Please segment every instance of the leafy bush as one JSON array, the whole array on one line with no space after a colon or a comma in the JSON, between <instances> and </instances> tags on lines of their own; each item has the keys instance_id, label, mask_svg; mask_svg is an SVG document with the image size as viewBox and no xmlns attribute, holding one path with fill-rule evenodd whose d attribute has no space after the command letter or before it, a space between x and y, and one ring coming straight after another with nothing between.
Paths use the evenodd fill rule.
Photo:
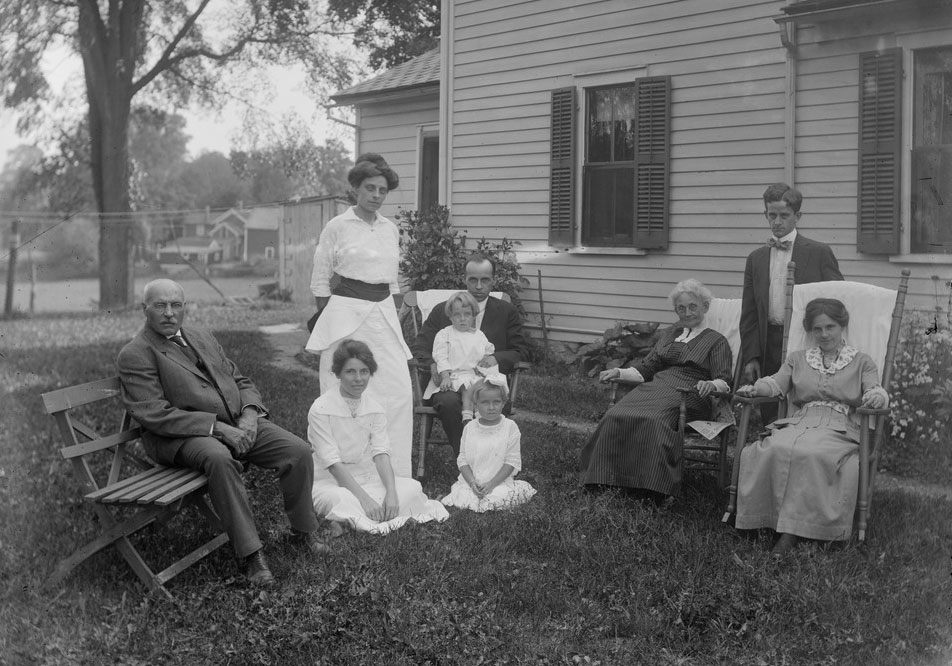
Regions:
<instances>
[{"instance_id":1,"label":"leafy bush","mask_svg":"<svg viewBox=\"0 0 952 666\"><path fill-rule=\"evenodd\" d=\"M891 458L890 469L897 461L897 457L909 462L919 458L923 448L938 446L948 448L948 434L952 428L952 338L952 332L947 325L939 327L937 321L920 313L912 313L904 322L897 351L892 381L889 390L891 398L891 444L883 454Z\"/></svg>"},{"instance_id":2,"label":"leafy bush","mask_svg":"<svg viewBox=\"0 0 952 666\"><path fill-rule=\"evenodd\" d=\"M424 211L401 209L396 216L399 223L402 254L399 264L399 269L410 290L449 289L463 289L463 271L466 255L464 249L466 237L453 228L449 220L449 209L444 206L434 206Z\"/></svg>"},{"instance_id":3,"label":"leafy bush","mask_svg":"<svg viewBox=\"0 0 952 666\"><path fill-rule=\"evenodd\" d=\"M619 321L614 326L604 332L602 338L580 347L574 357L568 356L564 358L568 362L578 362L580 372L594 378L603 370L630 366L632 362L644 357L658 340L658 323L628 323Z\"/></svg>"},{"instance_id":4,"label":"leafy bush","mask_svg":"<svg viewBox=\"0 0 952 666\"><path fill-rule=\"evenodd\" d=\"M518 261L513 247L519 242L504 238L499 242L492 242L482 237L477 243L476 253L485 255L493 259L495 267L493 289L508 294L513 304L525 319L526 313L520 297L522 290L529 285L528 280L520 275L521 266Z\"/></svg>"},{"instance_id":5,"label":"leafy bush","mask_svg":"<svg viewBox=\"0 0 952 666\"><path fill-rule=\"evenodd\" d=\"M450 213L448 207L437 205L423 211L401 209L396 217L400 224L402 255L399 265L400 272L410 290L451 289L465 289L464 270L466 260L472 253L466 249L467 236L454 229L449 219ZM497 243L482 238L476 244L475 253L484 254L493 260L495 267L493 290L507 293L524 317L525 311L521 303L520 293L529 282L519 274L521 268L513 248L518 242L504 238Z\"/></svg>"}]
</instances>

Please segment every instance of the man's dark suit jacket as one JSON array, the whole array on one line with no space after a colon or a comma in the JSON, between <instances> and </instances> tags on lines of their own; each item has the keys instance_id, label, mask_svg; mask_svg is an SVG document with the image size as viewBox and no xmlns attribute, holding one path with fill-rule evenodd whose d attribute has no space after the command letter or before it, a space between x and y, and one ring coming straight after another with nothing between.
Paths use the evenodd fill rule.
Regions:
<instances>
[{"instance_id":1,"label":"man's dark suit jacket","mask_svg":"<svg viewBox=\"0 0 952 666\"><path fill-rule=\"evenodd\" d=\"M250 379L241 374L235 364L227 358L221 346L211 334L199 328L181 329L186 341L200 356L214 382L196 366L182 348L146 326L120 352L117 362L121 383L121 397L126 408L143 429L142 439L148 453L160 464L173 464L177 452L187 438L209 436L216 420L235 425L244 407L252 405L264 411L260 394Z\"/></svg>"},{"instance_id":2,"label":"man's dark suit jacket","mask_svg":"<svg viewBox=\"0 0 952 666\"><path fill-rule=\"evenodd\" d=\"M750 253L746 262L743 287L740 329L743 364L755 359L763 363L767 335L770 279L770 247L765 245ZM843 279L836 259L830 247L820 242L809 239L798 232L792 250L791 259L796 264L794 276L795 284L800 284Z\"/></svg>"},{"instance_id":3,"label":"man's dark suit jacket","mask_svg":"<svg viewBox=\"0 0 952 666\"><path fill-rule=\"evenodd\" d=\"M494 354L501 372L508 374L512 371L515 365L527 357L528 349L522 326L522 321L517 309L511 304L489 295L480 328L495 348ZM432 348L436 333L452 323L445 313L445 301L432 309L413 345L414 357L426 365L427 371L432 361Z\"/></svg>"}]
</instances>

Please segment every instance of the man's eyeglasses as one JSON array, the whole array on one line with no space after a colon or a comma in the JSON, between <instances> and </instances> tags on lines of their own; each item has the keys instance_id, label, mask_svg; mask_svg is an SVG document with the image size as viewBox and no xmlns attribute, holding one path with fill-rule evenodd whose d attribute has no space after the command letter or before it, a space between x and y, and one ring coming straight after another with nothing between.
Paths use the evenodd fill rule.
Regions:
<instances>
[{"instance_id":1,"label":"man's eyeglasses","mask_svg":"<svg viewBox=\"0 0 952 666\"><path fill-rule=\"evenodd\" d=\"M149 308L157 312L164 313L169 307L175 313L182 312L186 304L183 302L156 302L150 304Z\"/></svg>"}]
</instances>

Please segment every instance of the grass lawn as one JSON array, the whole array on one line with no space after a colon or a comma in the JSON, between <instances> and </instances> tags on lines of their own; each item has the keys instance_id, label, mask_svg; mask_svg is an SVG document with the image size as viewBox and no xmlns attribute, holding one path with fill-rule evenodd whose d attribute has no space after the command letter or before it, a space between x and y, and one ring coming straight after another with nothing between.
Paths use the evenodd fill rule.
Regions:
<instances>
[{"instance_id":1,"label":"grass lawn","mask_svg":"<svg viewBox=\"0 0 952 666\"><path fill-rule=\"evenodd\" d=\"M951 503L894 491L877 493L867 546L804 546L782 562L769 558L769 534L740 534L719 521L723 506L710 478L691 478L679 500L661 509L614 493L586 494L576 487L576 463L583 435L552 424L523 424L524 477L540 491L531 502L510 512L481 515L456 511L445 524L410 526L384 538L350 534L333 541L333 553L322 559L308 559L280 543L286 526L275 484L267 473L252 469L247 482L278 585L270 594L251 589L238 576L227 545L171 583L174 603L148 596L120 557L110 549L91 558L57 590L40 587L54 565L92 533L90 518L39 398L41 392L111 374L117 349L140 327L141 314L9 321L0 324L0 503L0 664L288 664L793 664L949 664L952 657ZM272 367L259 324L302 319L298 311L211 308L190 314L190 321L210 327L245 373L257 381L276 422L304 435L306 411L317 392L309 376ZM523 409L596 419L604 395L585 381L566 377L549 380L537 373L526 379ZM197 522L178 519L141 536L140 543L150 558L179 553L202 535ZM426 488L431 495L446 492L455 475L449 450L430 455Z\"/></svg>"}]
</instances>

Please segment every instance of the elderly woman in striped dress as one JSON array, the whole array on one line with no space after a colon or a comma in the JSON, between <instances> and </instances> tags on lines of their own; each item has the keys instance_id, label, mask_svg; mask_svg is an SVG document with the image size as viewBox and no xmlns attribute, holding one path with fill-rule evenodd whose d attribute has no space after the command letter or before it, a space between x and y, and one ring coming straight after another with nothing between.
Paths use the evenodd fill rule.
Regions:
<instances>
[{"instance_id":1,"label":"elderly woman in striped dress","mask_svg":"<svg viewBox=\"0 0 952 666\"><path fill-rule=\"evenodd\" d=\"M680 387L694 387L698 391L687 396L688 418L704 418L710 411L708 395L714 391L728 391L732 373L732 356L728 341L718 332L706 327L704 320L713 296L703 284L692 278L677 284L669 296L679 323L664 331L649 354L629 368L607 370L600 375L601 382L619 378L640 383L605 414L581 455L581 483L588 487L615 486L645 491L650 496L677 495L681 483L679 459L681 444L677 427L681 401Z\"/></svg>"}]
</instances>

